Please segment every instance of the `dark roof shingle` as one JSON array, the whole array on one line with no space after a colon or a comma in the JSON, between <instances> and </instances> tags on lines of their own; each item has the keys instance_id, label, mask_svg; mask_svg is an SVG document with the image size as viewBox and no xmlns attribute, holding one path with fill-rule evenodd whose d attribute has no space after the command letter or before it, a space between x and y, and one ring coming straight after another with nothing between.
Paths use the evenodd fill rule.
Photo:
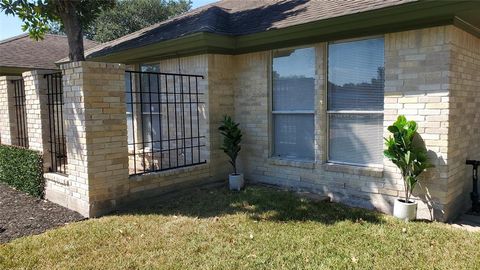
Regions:
<instances>
[{"instance_id":1,"label":"dark roof shingle","mask_svg":"<svg viewBox=\"0 0 480 270\"><path fill-rule=\"evenodd\" d=\"M399 5L411 2L416 2L416 0L298 0L223 0L196 9L171 19L151 26L112 41L104 43L86 52L87 56L94 57L105 55L115 52L148 45L201 32L213 33L223 35L238 36L262 32L274 29L279 29L321 20Z\"/></svg>"},{"instance_id":2,"label":"dark roof shingle","mask_svg":"<svg viewBox=\"0 0 480 270\"><path fill-rule=\"evenodd\" d=\"M68 55L69 48L66 36L58 35L46 34L43 40L36 41L32 39L27 34L24 34L0 41L0 67L16 67L38 69L55 69L59 68L55 64L56 61ZM84 45L85 49L94 47L97 43L90 40L84 40Z\"/></svg>"}]
</instances>

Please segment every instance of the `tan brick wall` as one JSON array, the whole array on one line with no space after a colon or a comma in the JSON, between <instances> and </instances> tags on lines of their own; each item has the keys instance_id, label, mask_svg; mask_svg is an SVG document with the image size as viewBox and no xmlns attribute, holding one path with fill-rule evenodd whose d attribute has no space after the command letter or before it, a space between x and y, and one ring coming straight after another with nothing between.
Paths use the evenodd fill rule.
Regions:
<instances>
[{"instance_id":1,"label":"tan brick wall","mask_svg":"<svg viewBox=\"0 0 480 270\"><path fill-rule=\"evenodd\" d=\"M204 75L205 79L200 81L199 88L204 105L200 108L202 133L206 135L206 146L201 156L207 160L207 164L132 177L128 178L123 76L123 69L113 64L83 62L66 65L64 73L69 169L68 180L60 179L50 185L52 190L67 182L69 198L74 198L69 206L87 215L96 215L113 208L119 203L189 185L225 179L231 170L225 156L219 148L221 139L217 129L224 114L234 115L244 132L243 149L240 156L240 167L249 181L267 183L295 189L303 189L327 195L339 202L391 212L394 199L403 192L403 182L397 169L385 158L381 169L326 164L327 138L325 87L326 43L313 44L317 51L315 129L315 162L302 162L270 158L271 141L270 86L270 52L266 51L235 56L217 55L201 55L160 61L161 71ZM445 220L451 218L463 207L469 186L469 169L463 165L465 158L477 158L480 146L475 137L479 135L478 97L474 96L478 88L478 39L452 26L445 26L389 34L385 34L385 65L386 69L384 127L390 125L400 113L418 122L419 131L436 166L424 175L424 180L414 194L420 199L419 218Z\"/></svg>"},{"instance_id":2,"label":"tan brick wall","mask_svg":"<svg viewBox=\"0 0 480 270\"><path fill-rule=\"evenodd\" d=\"M24 80L25 90L25 102L27 118L27 130L29 146L29 149L36 150L43 153L44 163L44 170L47 171L50 166L50 151L49 153L50 145L49 143L50 137L48 109L47 82L44 76L45 74L49 74L59 71L47 70L35 70L24 72L22 75Z\"/></svg>"},{"instance_id":3,"label":"tan brick wall","mask_svg":"<svg viewBox=\"0 0 480 270\"><path fill-rule=\"evenodd\" d=\"M394 199L403 193L403 182L398 171L388 160L384 159L383 169L369 169L340 165L325 164L327 144L326 136L325 75L325 43L311 45L316 47L317 57L316 132L315 136L316 162L309 163L270 159L270 145L269 80L270 52L261 52L235 56L236 71L235 94L235 115L245 133L243 148L240 158L247 178L255 182L262 182L295 188L306 189L331 196L334 200L365 207L370 207L391 213ZM385 36L385 57L386 71L384 128L390 125L399 114L404 114L410 119L417 121L420 127L419 132L424 140L430 155L436 167L425 174L423 183L417 187L416 194L420 198L419 217L443 220L453 215L446 211L450 202L448 194L449 176L447 164L449 120L449 83L451 47L448 38L453 27L435 27L433 28L387 34Z\"/></svg>"},{"instance_id":4,"label":"tan brick wall","mask_svg":"<svg viewBox=\"0 0 480 270\"><path fill-rule=\"evenodd\" d=\"M414 120L418 123L419 127L418 131L424 141L435 168L431 169L424 175L423 180L417 187L415 193L428 208L421 207L419 215L428 219L430 209L433 218L441 220L450 217L445 212L445 208L448 203L447 197L448 181L448 156L449 78L450 46L446 38L450 29L449 27L435 27L431 28L390 34L385 35L386 51L386 73L384 126L387 127L398 115L403 114L409 119ZM386 172L396 172L396 167L385 159L384 168ZM394 184L399 187L403 187L401 179L397 179ZM388 135L386 129L384 135Z\"/></svg>"},{"instance_id":5,"label":"tan brick wall","mask_svg":"<svg viewBox=\"0 0 480 270\"><path fill-rule=\"evenodd\" d=\"M133 199L139 197L150 196L163 193L170 190L179 188L190 185L199 185L205 183L226 179L230 169L223 152L219 149L220 145L220 137L217 129L224 114L233 114L233 95L232 80L233 76L230 71L233 67L232 56L208 55L198 55L189 57L170 59L151 63L160 65L160 71L163 72L202 75L205 79L199 79L198 84L199 96L201 104L199 110L200 120L200 133L204 135L206 147L202 148L201 155L202 160L207 160L206 164L154 173L150 173L142 175L130 177L130 190L129 197Z\"/></svg>"},{"instance_id":6,"label":"tan brick wall","mask_svg":"<svg viewBox=\"0 0 480 270\"><path fill-rule=\"evenodd\" d=\"M14 91L14 85L12 82L12 80L22 79L20 76L1 76L0 79L0 143L8 145L18 145L17 136L17 131L15 110Z\"/></svg>"},{"instance_id":7,"label":"tan brick wall","mask_svg":"<svg viewBox=\"0 0 480 270\"><path fill-rule=\"evenodd\" d=\"M124 79L124 66L119 64L110 64L90 62L73 62L62 66L63 71L64 99L65 103L64 108L68 163L67 173L68 179L67 206L86 216L97 216L112 210L117 206L118 200L128 195L128 161Z\"/></svg>"},{"instance_id":8,"label":"tan brick wall","mask_svg":"<svg viewBox=\"0 0 480 270\"><path fill-rule=\"evenodd\" d=\"M119 204L128 203L133 200L159 194L186 186L201 184L221 179L226 179L228 164L219 149L219 136L217 130L222 115L229 112L233 114L233 90L231 86L231 76L225 66L231 66L232 57L224 56L204 55L173 60L161 61L162 72L179 72L206 76L204 80L199 80L200 101L204 103L199 107L201 133L205 135L206 147L201 154L206 164L160 172L150 173L129 177L124 78L125 74L123 65L88 62L77 62L63 65L64 111L68 161L67 176L55 174L46 174L47 182L47 198L77 211L86 216L97 216L116 208ZM207 92L209 82L217 86Z\"/></svg>"},{"instance_id":9,"label":"tan brick wall","mask_svg":"<svg viewBox=\"0 0 480 270\"><path fill-rule=\"evenodd\" d=\"M449 124L448 173L449 176L447 198L451 203L447 209L447 213L456 213L464 211L471 206L471 201L469 196L472 189L472 167L464 165L467 159L473 159L480 160L480 39L458 28L451 26L448 33L447 38L451 48L450 71L449 75L450 81L450 105Z\"/></svg>"}]
</instances>

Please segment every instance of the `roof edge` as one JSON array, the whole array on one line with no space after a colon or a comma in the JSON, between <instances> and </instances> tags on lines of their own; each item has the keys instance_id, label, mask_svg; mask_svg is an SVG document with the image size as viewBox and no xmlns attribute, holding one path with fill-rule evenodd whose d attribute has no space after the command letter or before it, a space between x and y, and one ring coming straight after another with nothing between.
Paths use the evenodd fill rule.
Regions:
<instances>
[{"instance_id":1,"label":"roof edge","mask_svg":"<svg viewBox=\"0 0 480 270\"><path fill-rule=\"evenodd\" d=\"M27 33L24 33L11 37L1 40L0 39L0 44L2 44L10 42L24 37L29 36L29 34Z\"/></svg>"},{"instance_id":2,"label":"roof edge","mask_svg":"<svg viewBox=\"0 0 480 270\"><path fill-rule=\"evenodd\" d=\"M238 54L284 47L302 45L310 43L363 36L381 34L444 25L461 24L456 18L455 11L472 9L472 3L468 1L449 2L439 1L416 2L359 13L341 16L313 22L241 36L228 36L203 32L196 33L186 36L130 49L123 50L105 55L89 55L86 59L95 61L118 62L129 64L138 63L146 59L156 59L169 58L200 53ZM463 23L464 28L469 23Z\"/></svg>"}]
</instances>

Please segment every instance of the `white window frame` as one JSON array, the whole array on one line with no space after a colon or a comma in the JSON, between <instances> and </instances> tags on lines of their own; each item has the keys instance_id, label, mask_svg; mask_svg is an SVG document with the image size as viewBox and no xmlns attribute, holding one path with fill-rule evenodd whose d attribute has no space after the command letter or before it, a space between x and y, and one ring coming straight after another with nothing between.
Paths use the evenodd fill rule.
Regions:
<instances>
[{"instance_id":1,"label":"white window frame","mask_svg":"<svg viewBox=\"0 0 480 270\"><path fill-rule=\"evenodd\" d=\"M362 164L358 163L345 162L341 161L337 161L330 159L330 115L337 114L368 114L377 115L379 114L384 115L384 110L367 111L363 110L332 110L328 109L328 97L330 92L328 87L329 63L328 61L329 57L329 45L334 44L358 41L379 38L386 38L382 35L372 36L358 38L346 39L334 41L327 42L326 46L325 61L325 66L324 64L325 72L325 92L326 90L325 99L326 112L327 116L326 118L327 124L327 130L326 137L327 135L326 152L326 157L327 163L353 166L362 167L379 168L383 168L383 164L371 163Z\"/></svg>"},{"instance_id":2,"label":"white window frame","mask_svg":"<svg viewBox=\"0 0 480 270\"><path fill-rule=\"evenodd\" d=\"M312 136L315 140L315 117L316 119L315 110L315 101L313 110L273 110L273 103L274 102L273 93L274 89L273 84L273 69L274 51L295 50L309 48L313 48L315 55L315 69L317 69L316 58L317 51L315 45L306 45L306 46L283 48L279 49L270 51L269 72L269 76L270 86L269 84L270 92L270 100L269 104L270 108L270 130L271 138L270 157L282 159L286 159L304 161L310 161L314 162L316 159L316 153L315 146L313 146L314 155L313 159L309 159L291 158L275 155L275 133L274 122L273 120L275 115L313 115L313 123L314 128ZM317 98L317 92L315 88L313 98Z\"/></svg>"}]
</instances>

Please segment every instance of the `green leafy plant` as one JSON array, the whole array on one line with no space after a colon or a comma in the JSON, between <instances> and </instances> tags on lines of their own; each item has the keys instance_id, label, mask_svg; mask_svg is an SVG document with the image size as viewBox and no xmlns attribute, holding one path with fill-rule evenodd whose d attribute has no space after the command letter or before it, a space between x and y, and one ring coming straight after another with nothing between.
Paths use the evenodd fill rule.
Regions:
<instances>
[{"instance_id":1,"label":"green leafy plant","mask_svg":"<svg viewBox=\"0 0 480 270\"><path fill-rule=\"evenodd\" d=\"M224 138L221 148L227 155L230 158L229 163L233 166L234 174L237 174L236 160L241 149L240 142L241 144L242 134L240 127L239 129L239 124L234 121L230 116L225 116L219 129L221 134Z\"/></svg>"},{"instance_id":2,"label":"green leafy plant","mask_svg":"<svg viewBox=\"0 0 480 270\"><path fill-rule=\"evenodd\" d=\"M425 147L422 143L417 132L418 127L416 121L409 121L402 115L397 117L397 119L387 130L393 134L389 138L385 138L385 144L387 148L384 152L384 155L396 165L401 171L405 186L405 202L410 202L412 192L419 180L419 175L427 169L434 166L428 161L427 151Z\"/></svg>"},{"instance_id":3,"label":"green leafy plant","mask_svg":"<svg viewBox=\"0 0 480 270\"><path fill-rule=\"evenodd\" d=\"M6 145L0 145L0 182L3 182L17 189L37 197L42 197L44 188L43 167L43 162L42 155L38 152L24 148Z\"/></svg>"}]
</instances>

